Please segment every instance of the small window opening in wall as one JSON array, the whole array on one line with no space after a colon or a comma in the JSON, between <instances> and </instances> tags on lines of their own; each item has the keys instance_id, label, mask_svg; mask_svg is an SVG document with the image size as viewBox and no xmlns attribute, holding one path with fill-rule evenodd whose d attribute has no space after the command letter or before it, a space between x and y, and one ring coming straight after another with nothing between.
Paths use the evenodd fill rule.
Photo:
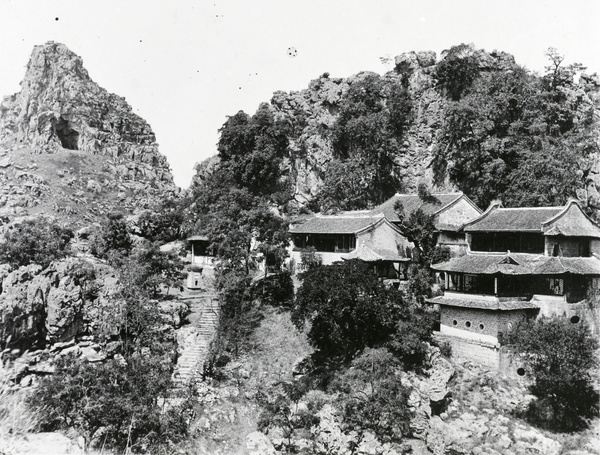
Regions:
<instances>
[{"instance_id":1,"label":"small window opening in wall","mask_svg":"<svg viewBox=\"0 0 600 455\"><path fill-rule=\"evenodd\" d=\"M457 320L453 320L452 324L455 326L458 324Z\"/></svg>"},{"instance_id":2,"label":"small window opening in wall","mask_svg":"<svg viewBox=\"0 0 600 455\"><path fill-rule=\"evenodd\" d=\"M579 322L580 321L580 317L576 315L570 318L571 323L575 324Z\"/></svg>"},{"instance_id":3,"label":"small window opening in wall","mask_svg":"<svg viewBox=\"0 0 600 455\"><path fill-rule=\"evenodd\" d=\"M484 329L485 328L483 323L482 323L480 324L479 325L479 329L483 331Z\"/></svg>"},{"instance_id":4,"label":"small window opening in wall","mask_svg":"<svg viewBox=\"0 0 600 455\"><path fill-rule=\"evenodd\" d=\"M517 369L517 375L522 376L526 375L525 374L525 372L524 368L521 367Z\"/></svg>"},{"instance_id":5,"label":"small window opening in wall","mask_svg":"<svg viewBox=\"0 0 600 455\"><path fill-rule=\"evenodd\" d=\"M465 324L466 327L469 328L471 327L471 323L470 321L466 321Z\"/></svg>"}]
</instances>

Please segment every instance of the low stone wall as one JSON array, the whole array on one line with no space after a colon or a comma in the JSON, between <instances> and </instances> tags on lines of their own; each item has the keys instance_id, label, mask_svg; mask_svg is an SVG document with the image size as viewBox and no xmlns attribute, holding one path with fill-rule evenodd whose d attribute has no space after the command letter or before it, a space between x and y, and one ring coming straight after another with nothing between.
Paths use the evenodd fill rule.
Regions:
<instances>
[{"instance_id":1,"label":"low stone wall","mask_svg":"<svg viewBox=\"0 0 600 455\"><path fill-rule=\"evenodd\" d=\"M485 366L492 369L499 369L500 364L499 351L498 345L476 340L465 339L450 335L442 334L436 331L434 335L440 342L446 342L450 344L452 348L452 356L457 359L469 360Z\"/></svg>"}]
</instances>

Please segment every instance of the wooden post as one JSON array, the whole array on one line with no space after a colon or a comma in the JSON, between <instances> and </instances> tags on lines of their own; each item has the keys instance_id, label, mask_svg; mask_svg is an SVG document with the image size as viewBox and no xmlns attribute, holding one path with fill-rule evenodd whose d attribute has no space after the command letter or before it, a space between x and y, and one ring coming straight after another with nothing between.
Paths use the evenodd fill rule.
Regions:
<instances>
[{"instance_id":1,"label":"wooden post","mask_svg":"<svg viewBox=\"0 0 600 455\"><path fill-rule=\"evenodd\" d=\"M494 277L494 293L497 297L498 293L498 277Z\"/></svg>"}]
</instances>

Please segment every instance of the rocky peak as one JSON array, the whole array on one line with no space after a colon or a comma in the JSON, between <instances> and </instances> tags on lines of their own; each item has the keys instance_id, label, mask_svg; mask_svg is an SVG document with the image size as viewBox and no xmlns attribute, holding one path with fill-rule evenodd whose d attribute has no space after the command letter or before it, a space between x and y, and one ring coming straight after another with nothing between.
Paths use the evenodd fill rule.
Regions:
<instances>
[{"instance_id":1,"label":"rocky peak","mask_svg":"<svg viewBox=\"0 0 600 455\"><path fill-rule=\"evenodd\" d=\"M9 205L11 210L0 210L1 214L17 214L24 207L38 206L44 201L43 193L50 195L56 183L47 180L67 177L68 188L61 188L68 199L82 191L92 191L97 194L103 193L104 206L98 206L99 214L109 208L112 200L124 209L148 205L149 199L165 192L177 193L166 157L159 153L154 133L146 121L134 113L124 98L108 92L93 81L84 67L82 59L63 44L49 42L34 48L19 92L4 99L0 107L0 176L0 207ZM48 188L39 189L25 201L5 201L3 197L15 192L6 190L5 182L16 181L15 168L29 175L23 180L43 180ZM54 159L49 159L38 155L54 154ZM90 203L77 196L84 205ZM89 186L89 180L99 183Z\"/></svg>"}]
</instances>

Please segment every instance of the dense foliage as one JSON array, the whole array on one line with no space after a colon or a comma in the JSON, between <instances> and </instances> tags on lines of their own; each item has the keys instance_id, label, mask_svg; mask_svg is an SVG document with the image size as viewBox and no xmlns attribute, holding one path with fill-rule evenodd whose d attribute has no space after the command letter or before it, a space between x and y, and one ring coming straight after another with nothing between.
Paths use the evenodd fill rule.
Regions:
<instances>
[{"instance_id":1,"label":"dense foliage","mask_svg":"<svg viewBox=\"0 0 600 455\"><path fill-rule=\"evenodd\" d=\"M133 246L133 242L129 227L124 217L121 213L109 213L99 228L95 233L92 239L91 245L92 253L101 258L111 258L116 259L128 256Z\"/></svg>"},{"instance_id":2,"label":"dense foliage","mask_svg":"<svg viewBox=\"0 0 600 455\"><path fill-rule=\"evenodd\" d=\"M140 216L138 220L138 226L140 231L140 235L152 242L168 242L179 239L181 235L181 231L185 216L184 209L184 201L171 198L167 198L156 206L144 211Z\"/></svg>"},{"instance_id":3,"label":"dense foliage","mask_svg":"<svg viewBox=\"0 0 600 455\"><path fill-rule=\"evenodd\" d=\"M573 324L566 318L544 318L533 322L522 323L509 333L505 341L510 344L524 364L526 371L533 381L530 388L532 393L538 399L530 405L528 416L534 422L555 430L566 431L578 430L587 427L588 419L599 415L599 393L594 388L593 373L599 367L596 351L598 347L598 340L592 336L587 326L581 323Z\"/></svg>"},{"instance_id":4,"label":"dense foliage","mask_svg":"<svg viewBox=\"0 0 600 455\"><path fill-rule=\"evenodd\" d=\"M99 364L92 364L70 356L64 356L56 362L54 374L43 380L32 398L32 403L39 408L42 429L51 430L65 425L77 431L85 440L87 448L99 432L106 447L131 448L139 452L151 445L178 441L186 435L187 403L171 407L164 413L161 408L163 401L168 398L171 386L169 364L158 357L136 354L124 360L115 359Z\"/></svg>"},{"instance_id":5,"label":"dense foliage","mask_svg":"<svg viewBox=\"0 0 600 455\"><path fill-rule=\"evenodd\" d=\"M221 167L227 169L236 186L245 188L253 195L264 196L273 200L280 198L285 199L288 191L286 177L282 173L282 161L286 155L288 144L288 124L276 121L268 105L263 103L252 117L241 111L228 119L219 131L220 135L218 146L219 157L221 161Z\"/></svg>"},{"instance_id":6,"label":"dense foliage","mask_svg":"<svg viewBox=\"0 0 600 455\"><path fill-rule=\"evenodd\" d=\"M312 268L301 275L302 283L297 293L292 313L292 320L301 329L307 322L309 326L308 335L310 343L316 349L313 359L317 364L344 362L352 359L357 353L368 347L387 346L408 366L419 366L424 361L427 344L431 340L432 322L428 314L417 305L410 302L397 289L385 287L368 266L360 261L353 260Z\"/></svg>"},{"instance_id":7,"label":"dense foliage","mask_svg":"<svg viewBox=\"0 0 600 455\"><path fill-rule=\"evenodd\" d=\"M485 207L494 199L500 198L509 206L562 204L585 184L586 158L597 149L591 129L594 107L592 103L586 103L582 89L574 84L574 73L582 67L578 65L562 66L562 58L552 49L548 55L552 63L542 78L513 63L511 68L480 70L481 64L471 48L461 45L450 49L438 67L438 77L447 90L450 100L445 108L442 138L436 153L437 167L441 179L447 173L451 180L480 206Z\"/></svg>"},{"instance_id":8,"label":"dense foliage","mask_svg":"<svg viewBox=\"0 0 600 455\"><path fill-rule=\"evenodd\" d=\"M43 430L71 428L84 438L87 446L100 443L118 450L147 451L158 446L177 442L186 435L194 399L175 400L171 376L175 357L175 336L159 308L159 299L164 297L170 286L179 285L182 278L180 260L172 255L162 252L154 244L141 244L133 249L125 221L120 217L110 217L99 234L106 255L118 274L121 290L104 303L95 328L98 342L110 342L117 346L110 359L100 363L92 363L74 356L62 356L55 361L55 374L41 380L36 394L32 396L31 403L38 412ZM82 288L84 298L95 298L95 276L93 268L76 263L67 272Z\"/></svg>"},{"instance_id":9,"label":"dense foliage","mask_svg":"<svg viewBox=\"0 0 600 455\"><path fill-rule=\"evenodd\" d=\"M401 186L393 158L406 131L412 120L412 100L406 87L400 83L391 84L381 77L373 73L368 73L352 84L340 103L338 116L331 133L335 160L330 162L324 174L323 186L318 195L318 202L322 210L329 211L363 209L383 201L396 192Z\"/></svg>"},{"instance_id":10,"label":"dense foliage","mask_svg":"<svg viewBox=\"0 0 600 455\"><path fill-rule=\"evenodd\" d=\"M340 403L343 410L343 424L347 431L358 431L358 440L362 439L363 432L369 431L377 436L380 442L400 442L405 435L409 433L409 425L412 415L408 403L409 391L397 377L397 372L402 366L398 358L385 348L372 349L368 348L355 359L351 363L350 367L337 376L332 384L331 389L340 394Z\"/></svg>"},{"instance_id":11,"label":"dense foliage","mask_svg":"<svg viewBox=\"0 0 600 455\"><path fill-rule=\"evenodd\" d=\"M283 207L290 197L288 177L283 170L282 162L287 153L288 124L276 120L269 106L263 103L252 117L241 111L228 119L220 130L218 161L210 166L199 166L189 200L189 219L186 230L190 233L206 235L218 259L214 281L221 307L218 335L213 344L206 374L213 374L215 365L232 355L238 355L244 348L249 335L261 319L260 304L265 303L279 303L280 298L290 299L291 279L288 273L269 278L268 273L279 273L286 257L289 240L287 222L278 214L277 206Z\"/></svg>"},{"instance_id":12,"label":"dense foliage","mask_svg":"<svg viewBox=\"0 0 600 455\"><path fill-rule=\"evenodd\" d=\"M54 260L65 257L69 251L69 243L73 235L72 231L49 220L39 219L35 220L28 220L16 225L5 234L5 239L0 245L0 263L7 263L15 268L33 263L46 267Z\"/></svg>"}]
</instances>

